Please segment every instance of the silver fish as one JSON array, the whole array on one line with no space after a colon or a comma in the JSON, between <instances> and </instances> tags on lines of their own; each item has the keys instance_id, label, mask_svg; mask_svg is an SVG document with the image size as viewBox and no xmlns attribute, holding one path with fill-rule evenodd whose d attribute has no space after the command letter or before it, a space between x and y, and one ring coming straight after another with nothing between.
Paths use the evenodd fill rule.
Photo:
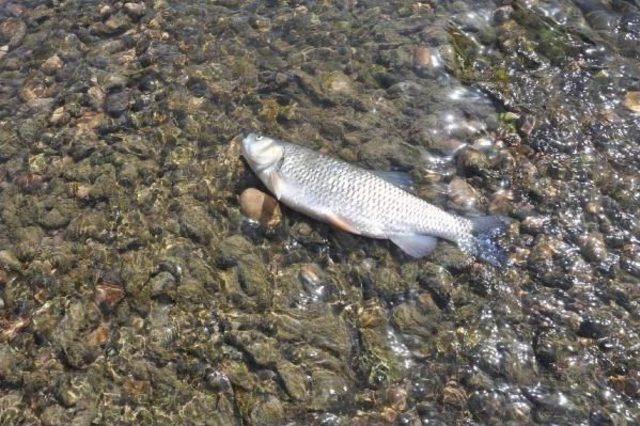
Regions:
<instances>
[{"instance_id":1,"label":"silver fish","mask_svg":"<svg viewBox=\"0 0 640 426\"><path fill-rule=\"evenodd\" d=\"M301 146L252 133L245 137L242 143L243 155L251 168L276 198L291 208L314 218L331 224L340 229L354 234L381 239L389 239L409 255L415 258L424 257L436 247L437 237L456 242L462 250L473 254L493 264L501 263L502 251L489 240L503 229L504 223L500 218L493 216L467 218L450 214L409 193L373 172L327 156Z\"/></svg>"}]
</instances>

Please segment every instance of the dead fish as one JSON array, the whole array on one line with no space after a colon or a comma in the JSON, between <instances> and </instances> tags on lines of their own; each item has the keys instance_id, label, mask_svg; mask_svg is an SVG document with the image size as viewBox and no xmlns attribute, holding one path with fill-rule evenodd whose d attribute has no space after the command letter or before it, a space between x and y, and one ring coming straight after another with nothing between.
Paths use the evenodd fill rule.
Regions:
<instances>
[{"instance_id":1,"label":"dead fish","mask_svg":"<svg viewBox=\"0 0 640 426\"><path fill-rule=\"evenodd\" d=\"M491 239L504 230L505 223L503 219L495 216L486 216L467 218L451 214L415 196L373 172L298 145L252 133L243 139L242 145L243 155L250 167L276 198L291 208L318 220L329 223L341 230L355 234L378 239L389 239L406 253L415 258L426 256L436 247L438 237L457 243L461 249L495 265L502 263L504 256L503 252Z\"/></svg>"}]
</instances>

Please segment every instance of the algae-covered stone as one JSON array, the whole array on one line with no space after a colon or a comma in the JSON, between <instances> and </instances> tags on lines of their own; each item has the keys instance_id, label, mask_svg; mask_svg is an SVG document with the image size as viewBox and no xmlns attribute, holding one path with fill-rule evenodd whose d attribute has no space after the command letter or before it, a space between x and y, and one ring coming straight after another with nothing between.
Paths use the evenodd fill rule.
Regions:
<instances>
[{"instance_id":1,"label":"algae-covered stone","mask_svg":"<svg viewBox=\"0 0 640 426\"><path fill-rule=\"evenodd\" d=\"M349 386L346 380L339 375L330 371L320 368L314 368L311 373L312 393L310 405L314 410L328 410L333 406L344 402L344 397L349 390Z\"/></svg>"},{"instance_id":2,"label":"algae-covered stone","mask_svg":"<svg viewBox=\"0 0 640 426\"><path fill-rule=\"evenodd\" d=\"M271 279L263 261L255 252L251 244L242 236L236 235L228 238L222 241L219 247L219 263L226 265L234 265L237 271L238 279L244 293L257 301L259 307L265 307L270 303Z\"/></svg>"},{"instance_id":3,"label":"algae-covered stone","mask_svg":"<svg viewBox=\"0 0 640 426\"><path fill-rule=\"evenodd\" d=\"M255 384L255 380L253 376L249 371L245 363L242 363L234 361L225 362L222 366L222 370L228 379L233 385L245 390L251 390Z\"/></svg>"},{"instance_id":4,"label":"algae-covered stone","mask_svg":"<svg viewBox=\"0 0 640 426\"><path fill-rule=\"evenodd\" d=\"M170 273L166 271L162 271L151 279L149 283L151 296L166 296L173 297L175 293L176 285L176 280L174 276Z\"/></svg>"},{"instance_id":5,"label":"algae-covered stone","mask_svg":"<svg viewBox=\"0 0 640 426\"><path fill-rule=\"evenodd\" d=\"M185 302L194 304L197 303L205 303L207 299L208 293L202 282L191 278L188 278L181 281L180 285L176 288L176 299Z\"/></svg>"},{"instance_id":6,"label":"algae-covered stone","mask_svg":"<svg viewBox=\"0 0 640 426\"><path fill-rule=\"evenodd\" d=\"M44 227L48 229L55 229L63 227L69 223L70 218L62 213L60 209L55 207L48 211L39 219L39 223Z\"/></svg>"},{"instance_id":7,"label":"algae-covered stone","mask_svg":"<svg viewBox=\"0 0 640 426\"><path fill-rule=\"evenodd\" d=\"M19 271L22 269L22 265L12 250L0 250L0 267L6 270L15 271Z\"/></svg>"},{"instance_id":8,"label":"algae-covered stone","mask_svg":"<svg viewBox=\"0 0 640 426\"><path fill-rule=\"evenodd\" d=\"M1 396L0 397L0 421L6 424L36 423L36 421L31 410L25 406L22 400L23 398L21 393L17 391L8 391Z\"/></svg>"},{"instance_id":9,"label":"algae-covered stone","mask_svg":"<svg viewBox=\"0 0 640 426\"><path fill-rule=\"evenodd\" d=\"M92 238L101 241L107 240L111 235L111 226L105 214L101 212L86 212L73 219L69 224L66 231L70 238L79 240L83 240L87 238Z\"/></svg>"},{"instance_id":10,"label":"algae-covered stone","mask_svg":"<svg viewBox=\"0 0 640 426\"><path fill-rule=\"evenodd\" d=\"M288 394L295 400L305 400L308 394L308 378L302 369L291 362L282 360L275 366Z\"/></svg>"},{"instance_id":11,"label":"algae-covered stone","mask_svg":"<svg viewBox=\"0 0 640 426\"><path fill-rule=\"evenodd\" d=\"M439 265L429 263L419 272L418 280L421 286L429 291L438 305L444 308L448 305L454 288L454 280L451 274L446 269Z\"/></svg>"},{"instance_id":12,"label":"algae-covered stone","mask_svg":"<svg viewBox=\"0 0 640 426\"><path fill-rule=\"evenodd\" d=\"M635 113L640 114L640 91L631 91L626 94L623 102L624 106L628 108L631 111Z\"/></svg>"},{"instance_id":13,"label":"algae-covered stone","mask_svg":"<svg viewBox=\"0 0 640 426\"><path fill-rule=\"evenodd\" d=\"M56 426L62 424L67 424L69 421L69 416L64 408L57 404L54 404L49 406L44 410L40 416L40 419L45 426Z\"/></svg>"},{"instance_id":14,"label":"algae-covered stone","mask_svg":"<svg viewBox=\"0 0 640 426\"><path fill-rule=\"evenodd\" d=\"M206 425L217 426L231 425L235 423L233 419L233 410L231 410L228 403L220 403L219 396L196 392L180 410L180 414L181 422L186 423L198 423Z\"/></svg>"},{"instance_id":15,"label":"algae-covered stone","mask_svg":"<svg viewBox=\"0 0 640 426\"><path fill-rule=\"evenodd\" d=\"M341 318L333 315L327 314L327 315L307 320L297 319L284 315L278 315L274 320L277 330L276 334L279 339L295 341L305 341L311 344L345 356L348 354L351 347L351 342L349 332L345 323Z\"/></svg>"},{"instance_id":16,"label":"algae-covered stone","mask_svg":"<svg viewBox=\"0 0 640 426\"><path fill-rule=\"evenodd\" d=\"M284 409L282 403L276 398L272 396L268 396L266 400L258 402L251 411L250 418L252 424L259 425L277 425L282 424L284 417Z\"/></svg>"},{"instance_id":17,"label":"algae-covered stone","mask_svg":"<svg viewBox=\"0 0 640 426\"><path fill-rule=\"evenodd\" d=\"M180 218L181 229L185 236L191 238L195 241L202 244L207 244L211 239L213 235L213 231L211 225L211 219L204 209L195 205L188 205L183 208Z\"/></svg>"},{"instance_id":18,"label":"algae-covered stone","mask_svg":"<svg viewBox=\"0 0 640 426\"><path fill-rule=\"evenodd\" d=\"M20 386L22 383L22 378L25 360L24 356L8 345L4 345L0 350L0 376L2 380L13 386Z\"/></svg>"},{"instance_id":19,"label":"algae-covered stone","mask_svg":"<svg viewBox=\"0 0 640 426\"><path fill-rule=\"evenodd\" d=\"M391 298L396 297L406 292L410 284L403 280L401 276L394 270L390 268L381 267L376 271L375 275L371 276L376 291L384 298Z\"/></svg>"},{"instance_id":20,"label":"algae-covered stone","mask_svg":"<svg viewBox=\"0 0 640 426\"><path fill-rule=\"evenodd\" d=\"M392 332L389 328L388 321L389 316L382 306L370 302L359 314L359 337L362 347L362 352L358 358L358 365L361 371L371 385L386 384L395 381L400 376L402 360L397 350L399 343L391 340Z\"/></svg>"},{"instance_id":21,"label":"algae-covered stone","mask_svg":"<svg viewBox=\"0 0 640 426\"><path fill-rule=\"evenodd\" d=\"M281 355L278 349L277 340L267 337L256 331L233 331L228 336L229 342L251 356L252 360L259 366L272 367L281 359Z\"/></svg>"},{"instance_id":22,"label":"algae-covered stone","mask_svg":"<svg viewBox=\"0 0 640 426\"><path fill-rule=\"evenodd\" d=\"M391 319L394 325L403 333L427 337L432 334L432 329L430 325L438 321L439 311L433 302L432 311L435 317L434 318L422 312L416 304L404 303L394 307Z\"/></svg>"}]
</instances>

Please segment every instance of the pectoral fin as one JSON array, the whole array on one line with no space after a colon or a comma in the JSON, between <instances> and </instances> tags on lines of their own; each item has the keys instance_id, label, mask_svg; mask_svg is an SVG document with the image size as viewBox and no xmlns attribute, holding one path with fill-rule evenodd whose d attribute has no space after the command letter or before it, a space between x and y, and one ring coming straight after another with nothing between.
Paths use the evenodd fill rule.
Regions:
<instances>
[{"instance_id":1,"label":"pectoral fin","mask_svg":"<svg viewBox=\"0 0 640 426\"><path fill-rule=\"evenodd\" d=\"M280 200L284 191L285 184L283 180L278 173L271 173L269 176L269 188L278 200Z\"/></svg>"},{"instance_id":2,"label":"pectoral fin","mask_svg":"<svg viewBox=\"0 0 640 426\"><path fill-rule=\"evenodd\" d=\"M392 242L402 249L407 254L415 258L420 258L425 256L434 250L437 244L437 238L428 235L412 234L403 234L399 235L395 235L389 238Z\"/></svg>"}]
</instances>

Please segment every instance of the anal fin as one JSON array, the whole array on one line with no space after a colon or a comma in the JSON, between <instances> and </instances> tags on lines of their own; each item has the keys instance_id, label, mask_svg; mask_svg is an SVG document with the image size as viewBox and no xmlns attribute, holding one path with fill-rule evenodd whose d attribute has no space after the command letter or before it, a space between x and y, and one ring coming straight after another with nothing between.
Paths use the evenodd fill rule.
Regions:
<instances>
[{"instance_id":1,"label":"anal fin","mask_svg":"<svg viewBox=\"0 0 640 426\"><path fill-rule=\"evenodd\" d=\"M437 242L437 238L432 236L417 234L400 234L389 237L389 239L406 253L412 257L416 258L420 258L425 256L432 252L436 248Z\"/></svg>"}]
</instances>

